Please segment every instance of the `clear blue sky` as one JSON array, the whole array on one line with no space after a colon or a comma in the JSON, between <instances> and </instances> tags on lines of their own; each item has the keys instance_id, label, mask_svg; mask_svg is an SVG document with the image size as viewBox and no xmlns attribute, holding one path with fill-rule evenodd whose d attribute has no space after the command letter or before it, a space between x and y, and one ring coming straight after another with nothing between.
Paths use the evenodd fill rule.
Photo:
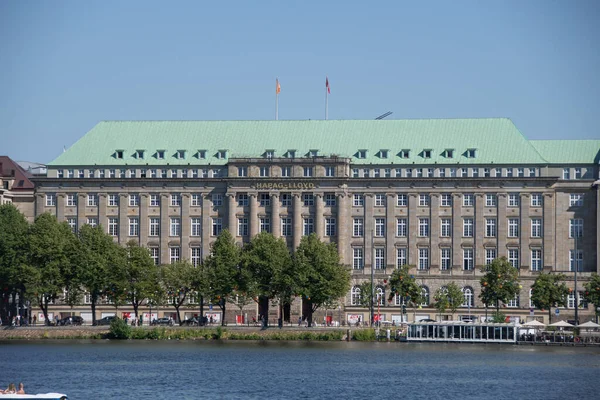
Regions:
<instances>
[{"instance_id":1,"label":"clear blue sky","mask_svg":"<svg viewBox=\"0 0 600 400\"><path fill-rule=\"evenodd\" d=\"M324 119L325 75L330 80L329 119L372 119L387 111L393 111L392 119L510 117L527 138L600 138L598 118L600 111L600 0L553 1L549 0L491 1L213 1L30 1L0 0L0 152L16 160L49 162L101 120L251 120L275 119L275 77L280 79L279 119Z\"/></svg>"}]
</instances>

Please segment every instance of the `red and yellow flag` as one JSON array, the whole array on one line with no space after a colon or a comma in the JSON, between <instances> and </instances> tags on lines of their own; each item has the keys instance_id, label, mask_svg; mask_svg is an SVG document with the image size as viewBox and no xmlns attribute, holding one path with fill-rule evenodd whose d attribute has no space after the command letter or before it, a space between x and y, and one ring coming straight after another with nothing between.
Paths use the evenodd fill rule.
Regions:
<instances>
[{"instance_id":1,"label":"red and yellow flag","mask_svg":"<svg viewBox=\"0 0 600 400\"><path fill-rule=\"evenodd\" d=\"M326 87L328 94L332 93L330 92L330 88L329 84L328 77L326 77Z\"/></svg>"},{"instance_id":2,"label":"red and yellow flag","mask_svg":"<svg viewBox=\"0 0 600 400\"><path fill-rule=\"evenodd\" d=\"M276 94L279 94L281 90L280 84L277 78L276 79Z\"/></svg>"}]
</instances>

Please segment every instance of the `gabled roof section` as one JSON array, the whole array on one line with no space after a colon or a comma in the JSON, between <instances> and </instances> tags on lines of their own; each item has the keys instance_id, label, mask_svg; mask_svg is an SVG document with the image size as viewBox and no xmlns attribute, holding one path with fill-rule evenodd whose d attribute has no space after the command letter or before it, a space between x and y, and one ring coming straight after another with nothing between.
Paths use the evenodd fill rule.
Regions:
<instances>
[{"instance_id":1,"label":"gabled roof section","mask_svg":"<svg viewBox=\"0 0 600 400\"><path fill-rule=\"evenodd\" d=\"M312 149L318 149L319 156L335 155L352 158L352 164L484 164L488 163L503 164L519 163L524 164L546 164L544 160L508 118L491 118L487 119L374 120L319 120L297 121L106 121L98 124L65 152L51 162L48 166L106 165L203 165L209 163L213 165L227 164L227 159L218 159L215 155L219 150L227 149L227 158L260 157L266 149L273 149L277 155L284 155L291 149L297 149L296 156L303 157ZM176 150L187 149L188 154L196 154L197 149L206 149L206 160L187 156L184 163L172 156ZM146 157L142 160L130 156L138 149L146 149L148 155L155 154L157 150L165 150L165 158ZM455 149L455 157L450 160L442 156L443 151L449 148ZM425 159L417 155L424 149L432 149L431 158ZM477 148L476 158L468 158L463 155L470 148ZM359 159L354 156L359 149L367 149L367 158ZM377 156L380 149L389 149L389 157L383 160ZM403 159L398 155L402 149L410 149L410 157ZM115 151L123 149L124 159L114 158Z\"/></svg>"},{"instance_id":2,"label":"gabled roof section","mask_svg":"<svg viewBox=\"0 0 600 400\"><path fill-rule=\"evenodd\" d=\"M551 164L600 164L600 140L532 140L530 142L540 154L544 158Z\"/></svg>"},{"instance_id":3,"label":"gabled roof section","mask_svg":"<svg viewBox=\"0 0 600 400\"><path fill-rule=\"evenodd\" d=\"M22 190L32 190L34 187L34 183L29 179L33 176L28 172L23 169L23 168L10 158L7 156L0 156L0 176L9 180L14 179L14 183L11 190L15 191Z\"/></svg>"}]
</instances>

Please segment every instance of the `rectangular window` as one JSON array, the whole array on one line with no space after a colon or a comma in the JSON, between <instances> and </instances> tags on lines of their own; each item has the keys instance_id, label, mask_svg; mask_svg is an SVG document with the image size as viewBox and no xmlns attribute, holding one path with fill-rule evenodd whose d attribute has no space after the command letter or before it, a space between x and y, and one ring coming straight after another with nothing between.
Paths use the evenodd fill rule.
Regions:
<instances>
[{"instance_id":1,"label":"rectangular window","mask_svg":"<svg viewBox=\"0 0 600 400\"><path fill-rule=\"evenodd\" d=\"M181 205L181 195L177 194L171 194L170 198L171 200L171 206L176 207L182 206Z\"/></svg>"},{"instance_id":2,"label":"rectangular window","mask_svg":"<svg viewBox=\"0 0 600 400\"><path fill-rule=\"evenodd\" d=\"M535 238L539 238L542 237L542 219L538 218L532 218L531 221L531 237Z\"/></svg>"},{"instance_id":3,"label":"rectangular window","mask_svg":"<svg viewBox=\"0 0 600 400\"><path fill-rule=\"evenodd\" d=\"M244 193L238 193L237 196L237 200L238 206L242 207L244 206L248 206L249 202L248 194Z\"/></svg>"},{"instance_id":4,"label":"rectangular window","mask_svg":"<svg viewBox=\"0 0 600 400\"><path fill-rule=\"evenodd\" d=\"M519 219L517 218L509 218L508 221L508 237L513 238L519 237Z\"/></svg>"},{"instance_id":5,"label":"rectangular window","mask_svg":"<svg viewBox=\"0 0 600 400\"><path fill-rule=\"evenodd\" d=\"M191 195L191 206L201 206L202 204L202 199L201 194L198 194L196 193Z\"/></svg>"},{"instance_id":6,"label":"rectangular window","mask_svg":"<svg viewBox=\"0 0 600 400\"><path fill-rule=\"evenodd\" d=\"M247 177L248 175L248 168L245 166L241 166L243 167L238 167L238 177Z\"/></svg>"},{"instance_id":7,"label":"rectangular window","mask_svg":"<svg viewBox=\"0 0 600 400\"><path fill-rule=\"evenodd\" d=\"M353 206L356 207L360 207L364 206L364 196L361 194L354 194L353 197Z\"/></svg>"},{"instance_id":8,"label":"rectangular window","mask_svg":"<svg viewBox=\"0 0 600 400\"><path fill-rule=\"evenodd\" d=\"M486 248L486 257L485 261L486 265L487 265L491 264L494 259L496 259L496 249L494 248Z\"/></svg>"},{"instance_id":9,"label":"rectangular window","mask_svg":"<svg viewBox=\"0 0 600 400\"><path fill-rule=\"evenodd\" d=\"M515 268L519 268L519 249L509 249L508 252L508 260L511 265Z\"/></svg>"},{"instance_id":10,"label":"rectangular window","mask_svg":"<svg viewBox=\"0 0 600 400\"><path fill-rule=\"evenodd\" d=\"M314 222L313 218L308 217L303 219L303 235L306 236L311 235L309 234L314 233Z\"/></svg>"},{"instance_id":11,"label":"rectangular window","mask_svg":"<svg viewBox=\"0 0 600 400\"><path fill-rule=\"evenodd\" d=\"M531 194L531 203L530 203L532 207L540 207L543 205L542 202L542 194L538 193L535 193Z\"/></svg>"},{"instance_id":12,"label":"rectangular window","mask_svg":"<svg viewBox=\"0 0 600 400\"><path fill-rule=\"evenodd\" d=\"M468 168L464 167L462 168L460 168L460 177L468 177Z\"/></svg>"},{"instance_id":13,"label":"rectangular window","mask_svg":"<svg viewBox=\"0 0 600 400\"><path fill-rule=\"evenodd\" d=\"M497 196L494 194L486 194L486 207L496 207L497 205Z\"/></svg>"},{"instance_id":14,"label":"rectangular window","mask_svg":"<svg viewBox=\"0 0 600 400\"><path fill-rule=\"evenodd\" d=\"M472 194L464 194L463 197L463 207L469 207L474 206L474 195Z\"/></svg>"},{"instance_id":15,"label":"rectangular window","mask_svg":"<svg viewBox=\"0 0 600 400\"><path fill-rule=\"evenodd\" d=\"M130 169L129 172L129 177L132 178L136 178L136 170L134 169ZM102 175L104 170L100 170L100 175Z\"/></svg>"},{"instance_id":16,"label":"rectangular window","mask_svg":"<svg viewBox=\"0 0 600 400\"><path fill-rule=\"evenodd\" d=\"M455 178L457 175L457 169L455 168L450 168L450 176L451 178Z\"/></svg>"},{"instance_id":17,"label":"rectangular window","mask_svg":"<svg viewBox=\"0 0 600 400\"><path fill-rule=\"evenodd\" d=\"M260 232L265 232L270 233L270 218L268 217L260 217L259 222L259 228Z\"/></svg>"},{"instance_id":18,"label":"rectangular window","mask_svg":"<svg viewBox=\"0 0 600 400\"><path fill-rule=\"evenodd\" d=\"M170 236L180 236L181 234L181 222L180 218L170 218Z\"/></svg>"},{"instance_id":19,"label":"rectangular window","mask_svg":"<svg viewBox=\"0 0 600 400\"><path fill-rule=\"evenodd\" d=\"M88 194L87 199L87 205L91 207L92 206L98 206L98 196L95 194Z\"/></svg>"},{"instance_id":20,"label":"rectangular window","mask_svg":"<svg viewBox=\"0 0 600 400\"><path fill-rule=\"evenodd\" d=\"M507 168L506 171L506 177L508 177L512 178L513 176L513 168Z\"/></svg>"},{"instance_id":21,"label":"rectangular window","mask_svg":"<svg viewBox=\"0 0 600 400\"><path fill-rule=\"evenodd\" d=\"M452 206L452 195L450 194L441 194L441 201L440 205L444 207L448 207Z\"/></svg>"},{"instance_id":22,"label":"rectangular window","mask_svg":"<svg viewBox=\"0 0 600 400\"><path fill-rule=\"evenodd\" d=\"M135 236L135 237L139 236L139 218L135 217L131 217L130 219L129 217L129 236Z\"/></svg>"},{"instance_id":23,"label":"rectangular window","mask_svg":"<svg viewBox=\"0 0 600 400\"><path fill-rule=\"evenodd\" d=\"M270 206L270 194L268 193L260 193L259 203L261 207L265 207Z\"/></svg>"},{"instance_id":24,"label":"rectangular window","mask_svg":"<svg viewBox=\"0 0 600 400\"><path fill-rule=\"evenodd\" d=\"M496 237L496 219L494 218L487 218L486 221L486 237Z\"/></svg>"},{"instance_id":25,"label":"rectangular window","mask_svg":"<svg viewBox=\"0 0 600 400\"><path fill-rule=\"evenodd\" d=\"M290 177L291 175L291 167L281 167L281 176L284 177Z\"/></svg>"},{"instance_id":26,"label":"rectangular window","mask_svg":"<svg viewBox=\"0 0 600 400\"><path fill-rule=\"evenodd\" d=\"M531 270L534 271L542 271L542 251L539 249L534 249L532 250L531 251Z\"/></svg>"},{"instance_id":27,"label":"rectangular window","mask_svg":"<svg viewBox=\"0 0 600 400\"><path fill-rule=\"evenodd\" d=\"M303 167L303 176L306 177L312 177L313 175L313 167Z\"/></svg>"},{"instance_id":28,"label":"rectangular window","mask_svg":"<svg viewBox=\"0 0 600 400\"><path fill-rule=\"evenodd\" d=\"M108 197L108 206L118 206L119 202L118 195L114 194L109 194Z\"/></svg>"},{"instance_id":29,"label":"rectangular window","mask_svg":"<svg viewBox=\"0 0 600 400\"><path fill-rule=\"evenodd\" d=\"M81 169L79 170L78 171L78 178L84 178L85 176L84 171L85 170ZM113 176L112 176L113 178L115 177ZM112 171L114 171L113 169Z\"/></svg>"},{"instance_id":30,"label":"rectangular window","mask_svg":"<svg viewBox=\"0 0 600 400\"><path fill-rule=\"evenodd\" d=\"M419 218L419 237L428 237L429 235L429 219L427 218Z\"/></svg>"},{"instance_id":31,"label":"rectangular window","mask_svg":"<svg viewBox=\"0 0 600 400\"><path fill-rule=\"evenodd\" d=\"M397 197L397 206L400 207L405 207L408 205L408 201L407 196L406 194L398 194Z\"/></svg>"},{"instance_id":32,"label":"rectangular window","mask_svg":"<svg viewBox=\"0 0 600 400\"><path fill-rule=\"evenodd\" d=\"M135 194L130 194L129 197L129 205L130 207L139 206L139 195Z\"/></svg>"},{"instance_id":33,"label":"rectangular window","mask_svg":"<svg viewBox=\"0 0 600 400\"><path fill-rule=\"evenodd\" d=\"M441 221L441 237L451 237L451 219L449 218L442 218Z\"/></svg>"},{"instance_id":34,"label":"rectangular window","mask_svg":"<svg viewBox=\"0 0 600 400\"><path fill-rule=\"evenodd\" d=\"M74 178L74 170L71 169L67 171L67 178Z\"/></svg>"},{"instance_id":35,"label":"rectangular window","mask_svg":"<svg viewBox=\"0 0 600 400\"><path fill-rule=\"evenodd\" d=\"M430 204L430 196L426 194L420 194L419 197L419 206L429 206Z\"/></svg>"},{"instance_id":36,"label":"rectangular window","mask_svg":"<svg viewBox=\"0 0 600 400\"><path fill-rule=\"evenodd\" d=\"M396 236L401 237L407 237L407 232L408 226L407 219L405 218L397 218L397 229Z\"/></svg>"},{"instance_id":37,"label":"rectangular window","mask_svg":"<svg viewBox=\"0 0 600 400\"><path fill-rule=\"evenodd\" d=\"M198 169L192 169L192 178L197 178L199 177L199 173ZM154 175L153 177L155 177Z\"/></svg>"},{"instance_id":38,"label":"rectangular window","mask_svg":"<svg viewBox=\"0 0 600 400\"><path fill-rule=\"evenodd\" d=\"M491 172L490 168L484 168L484 177L491 177Z\"/></svg>"},{"instance_id":39,"label":"rectangular window","mask_svg":"<svg viewBox=\"0 0 600 400\"><path fill-rule=\"evenodd\" d=\"M76 233L77 231L77 218L75 217L68 217L66 220L72 232Z\"/></svg>"},{"instance_id":40,"label":"rectangular window","mask_svg":"<svg viewBox=\"0 0 600 400\"><path fill-rule=\"evenodd\" d=\"M313 206L314 204L314 197L313 193L304 193L303 196L303 202L304 206Z\"/></svg>"},{"instance_id":41,"label":"rectangular window","mask_svg":"<svg viewBox=\"0 0 600 400\"><path fill-rule=\"evenodd\" d=\"M214 207L217 207L222 206L223 199L222 194L213 194L212 197L212 202Z\"/></svg>"},{"instance_id":42,"label":"rectangular window","mask_svg":"<svg viewBox=\"0 0 600 400\"><path fill-rule=\"evenodd\" d=\"M441 248L441 270L447 270L451 269L451 248Z\"/></svg>"},{"instance_id":43,"label":"rectangular window","mask_svg":"<svg viewBox=\"0 0 600 400\"><path fill-rule=\"evenodd\" d=\"M353 168L352 171L352 177L354 178L358 178L359 176L359 169L357 168Z\"/></svg>"},{"instance_id":44,"label":"rectangular window","mask_svg":"<svg viewBox=\"0 0 600 400\"><path fill-rule=\"evenodd\" d=\"M419 254L418 267L419 270L425 270L429 269L429 249L427 248L419 248L418 250Z\"/></svg>"},{"instance_id":45,"label":"rectangular window","mask_svg":"<svg viewBox=\"0 0 600 400\"><path fill-rule=\"evenodd\" d=\"M267 166L261 166L259 170L260 177L269 177L269 167Z\"/></svg>"},{"instance_id":46,"label":"rectangular window","mask_svg":"<svg viewBox=\"0 0 600 400\"><path fill-rule=\"evenodd\" d=\"M362 218L354 218L353 221L353 236L357 237L361 237L364 235L364 231L363 220Z\"/></svg>"},{"instance_id":47,"label":"rectangular window","mask_svg":"<svg viewBox=\"0 0 600 400\"><path fill-rule=\"evenodd\" d=\"M391 169L389 168L385 168L384 171L384 177L388 178L391 177Z\"/></svg>"},{"instance_id":48,"label":"rectangular window","mask_svg":"<svg viewBox=\"0 0 600 400\"><path fill-rule=\"evenodd\" d=\"M195 218L191 218L191 236L195 236L197 237L201 236L202 231L201 224L201 218L197 217L193 217Z\"/></svg>"},{"instance_id":49,"label":"rectangular window","mask_svg":"<svg viewBox=\"0 0 600 400\"><path fill-rule=\"evenodd\" d=\"M160 219L155 217L153 217L149 219L149 236L151 236L155 237L160 235Z\"/></svg>"},{"instance_id":50,"label":"rectangular window","mask_svg":"<svg viewBox=\"0 0 600 400\"><path fill-rule=\"evenodd\" d=\"M118 236L118 218L117 218L112 217L108 218L108 234L112 236Z\"/></svg>"},{"instance_id":51,"label":"rectangular window","mask_svg":"<svg viewBox=\"0 0 600 400\"><path fill-rule=\"evenodd\" d=\"M381 247L376 247L375 250L375 269L378 270L385 270L386 265L385 264L385 248Z\"/></svg>"},{"instance_id":52,"label":"rectangular window","mask_svg":"<svg viewBox=\"0 0 600 400\"><path fill-rule=\"evenodd\" d=\"M584 198L584 194L580 193L571 193L570 196L570 207L579 207L583 206Z\"/></svg>"},{"instance_id":53,"label":"rectangular window","mask_svg":"<svg viewBox=\"0 0 600 400\"><path fill-rule=\"evenodd\" d=\"M326 193L328 194L325 194L325 205L328 206L335 206L336 204L336 198L335 194L330 193Z\"/></svg>"},{"instance_id":54,"label":"rectangular window","mask_svg":"<svg viewBox=\"0 0 600 400\"><path fill-rule=\"evenodd\" d=\"M157 247L151 247L149 248L150 256L155 264L153 265L159 265L160 263L160 255L159 248Z\"/></svg>"},{"instance_id":55,"label":"rectangular window","mask_svg":"<svg viewBox=\"0 0 600 400\"><path fill-rule=\"evenodd\" d=\"M193 266L196 267L200 265L201 264L202 256L201 248L199 247L193 247L189 250L191 250L191 254L190 260Z\"/></svg>"},{"instance_id":56,"label":"rectangular window","mask_svg":"<svg viewBox=\"0 0 600 400\"><path fill-rule=\"evenodd\" d=\"M474 266L474 252L472 248L467 248L463 249L463 269L468 271L473 270Z\"/></svg>"},{"instance_id":57,"label":"rectangular window","mask_svg":"<svg viewBox=\"0 0 600 400\"><path fill-rule=\"evenodd\" d=\"M384 237L385 235L385 218L375 218L375 236L378 237Z\"/></svg>"},{"instance_id":58,"label":"rectangular window","mask_svg":"<svg viewBox=\"0 0 600 400\"><path fill-rule=\"evenodd\" d=\"M363 169L363 174L362 176L366 178L369 177L370 177L370 170L368 168L364 168L366 169Z\"/></svg>"},{"instance_id":59,"label":"rectangular window","mask_svg":"<svg viewBox=\"0 0 600 400\"><path fill-rule=\"evenodd\" d=\"M474 222L473 218L464 218L463 221L463 237L473 237L474 229Z\"/></svg>"},{"instance_id":60,"label":"rectangular window","mask_svg":"<svg viewBox=\"0 0 600 400\"><path fill-rule=\"evenodd\" d=\"M569 222L569 238L582 237L583 237L583 226L584 220L582 219L570 219Z\"/></svg>"},{"instance_id":61,"label":"rectangular window","mask_svg":"<svg viewBox=\"0 0 600 400\"><path fill-rule=\"evenodd\" d=\"M160 196L157 194L150 194L150 206L152 207L156 207L160 206Z\"/></svg>"},{"instance_id":62,"label":"rectangular window","mask_svg":"<svg viewBox=\"0 0 600 400\"><path fill-rule=\"evenodd\" d=\"M331 166L326 166L325 169L325 176L328 177L334 177L335 175L335 167Z\"/></svg>"},{"instance_id":63,"label":"rectangular window","mask_svg":"<svg viewBox=\"0 0 600 400\"><path fill-rule=\"evenodd\" d=\"M87 220L87 224L92 227L96 227L98 224L98 218L96 217L88 217Z\"/></svg>"},{"instance_id":64,"label":"rectangular window","mask_svg":"<svg viewBox=\"0 0 600 400\"><path fill-rule=\"evenodd\" d=\"M217 236L221 233L222 229L222 218L212 218L212 236Z\"/></svg>"},{"instance_id":65,"label":"rectangular window","mask_svg":"<svg viewBox=\"0 0 600 400\"><path fill-rule=\"evenodd\" d=\"M172 264L179 261L180 259L180 248L178 247L171 247L169 248L170 254L170 263Z\"/></svg>"},{"instance_id":66,"label":"rectangular window","mask_svg":"<svg viewBox=\"0 0 600 400\"><path fill-rule=\"evenodd\" d=\"M407 249L405 248L397 248L396 251L396 258L397 258L396 262L397 268L401 267L402 266L407 265Z\"/></svg>"},{"instance_id":67,"label":"rectangular window","mask_svg":"<svg viewBox=\"0 0 600 400\"><path fill-rule=\"evenodd\" d=\"M240 217L242 218L238 218L238 229L237 236L248 236L249 232L248 225L248 218L244 217Z\"/></svg>"},{"instance_id":68,"label":"rectangular window","mask_svg":"<svg viewBox=\"0 0 600 400\"><path fill-rule=\"evenodd\" d=\"M518 207L519 205L519 194L517 193L511 193L507 196L509 196L508 206L511 207Z\"/></svg>"},{"instance_id":69,"label":"rectangular window","mask_svg":"<svg viewBox=\"0 0 600 400\"><path fill-rule=\"evenodd\" d=\"M325 236L329 236L329 237L337 235L336 234L336 220L337 219L328 217L329 218L325 218Z\"/></svg>"},{"instance_id":70,"label":"rectangular window","mask_svg":"<svg viewBox=\"0 0 600 400\"><path fill-rule=\"evenodd\" d=\"M76 206L77 204L77 195L75 194L67 194L67 206Z\"/></svg>"},{"instance_id":71,"label":"rectangular window","mask_svg":"<svg viewBox=\"0 0 600 400\"><path fill-rule=\"evenodd\" d=\"M529 177L535 177L536 175L536 168L529 168Z\"/></svg>"},{"instance_id":72,"label":"rectangular window","mask_svg":"<svg viewBox=\"0 0 600 400\"><path fill-rule=\"evenodd\" d=\"M441 178L445 178L446 176L446 168L439 168L439 177Z\"/></svg>"},{"instance_id":73,"label":"rectangular window","mask_svg":"<svg viewBox=\"0 0 600 400\"><path fill-rule=\"evenodd\" d=\"M375 206L377 206L382 207L386 205L386 198L385 194L375 194Z\"/></svg>"},{"instance_id":74,"label":"rectangular window","mask_svg":"<svg viewBox=\"0 0 600 400\"><path fill-rule=\"evenodd\" d=\"M477 168L471 168L471 173L472 177L479 177L479 169Z\"/></svg>"},{"instance_id":75,"label":"rectangular window","mask_svg":"<svg viewBox=\"0 0 600 400\"><path fill-rule=\"evenodd\" d=\"M363 248L361 247L357 247L353 248L353 269L356 270L362 270L364 266Z\"/></svg>"},{"instance_id":76,"label":"rectangular window","mask_svg":"<svg viewBox=\"0 0 600 400\"><path fill-rule=\"evenodd\" d=\"M283 193L280 195L281 205L281 206L285 207L286 206L291 206L292 204L292 197L290 193Z\"/></svg>"},{"instance_id":77,"label":"rectangular window","mask_svg":"<svg viewBox=\"0 0 600 400\"><path fill-rule=\"evenodd\" d=\"M582 273L583 269L583 250L578 249L576 252L577 256L577 271ZM575 270L575 250L570 250L569 252L570 264L570 272L574 272Z\"/></svg>"},{"instance_id":78,"label":"rectangular window","mask_svg":"<svg viewBox=\"0 0 600 400\"><path fill-rule=\"evenodd\" d=\"M282 236L291 236L292 234L292 218L288 217L282 217L281 220L281 228Z\"/></svg>"},{"instance_id":79,"label":"rectangular window","mask_svg":"<svg viewBox=\"0 0 600 400\"><path fill-rule=\"evenodd\" d=\"M575 168L574 180L575 179L581 179L582 177L582 169L578 167L579 168Z\"/></svg>"},{"instance_id":80,"label":"rectangular window","mask_svg":"<svg viewBox=\"0 0 600 400\"><path fill-rule=\"evenodd\" d=\"M522 167L518 168L517 169L517 176L520 177L524 177L525 173L524 175L524 168L520 168Z\"/></svg>"}]
</instances>

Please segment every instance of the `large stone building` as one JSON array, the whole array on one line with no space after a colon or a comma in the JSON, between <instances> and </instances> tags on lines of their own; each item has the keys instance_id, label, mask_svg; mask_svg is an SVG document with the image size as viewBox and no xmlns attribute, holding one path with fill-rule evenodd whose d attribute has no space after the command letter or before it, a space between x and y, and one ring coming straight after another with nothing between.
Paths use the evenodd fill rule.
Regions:
<instances>
[{"instance_id":1,"label":"large stone building","mask_svg":"<svg viewBox=\"0 0 600 400\"><path fill-rule=\"evenodd\" d=\"M31 180L32 174L25 170L17 163L7 156L0 156L0 204L10 203L14 204L21 213L23 213L29 222L33 222L34 216L34 185Z\"/></svg>"},{"instance_id":2,"label":"large stone building","mask_svg":"<svg viewBox=\"0 0 600 400\"><path fill-rule=\"evenodd\" d=\"M403 318L437 318L431 305L435 291L450 281L458 282L465 294L465 305L457 315L440 317L469 318L483 316L486 312L479 299L481 267L498 257L505 257L518 269L523 289L517 298L505 305L504 313L524 319L531 315L530 286L541 271L564 272L573 288L575 264L579 264L579 284L600 268L598 179L600 155L600 140L527 140L509 119L454 119L438 120L310 121L121 121L101 122L48 166L47 178L36 178L35 214L50 212L76 229L84 224L100 224L122 244L132 239L149 248L156 263L167 263L184 258L198 264L209 252L210 246L220 231L227 227L241 244L264 229L286 239L291 250L298 246L302 236L314 232L325 242L337 242L341 259L352 271L352 286L343 307L333 312L333 319L369 321L369 311L357 305L358 284L373 275L382 299L378 312L384 321L402 319L401 299L387 303L383 281L398 265L409 264L430 300L415 310ZM560 318L573 318L575 293ZM582 301L580 318L589 318L594 311ZM536 316L547 318L547 312L536 311Z\"/></svg>"}]
</instances>

